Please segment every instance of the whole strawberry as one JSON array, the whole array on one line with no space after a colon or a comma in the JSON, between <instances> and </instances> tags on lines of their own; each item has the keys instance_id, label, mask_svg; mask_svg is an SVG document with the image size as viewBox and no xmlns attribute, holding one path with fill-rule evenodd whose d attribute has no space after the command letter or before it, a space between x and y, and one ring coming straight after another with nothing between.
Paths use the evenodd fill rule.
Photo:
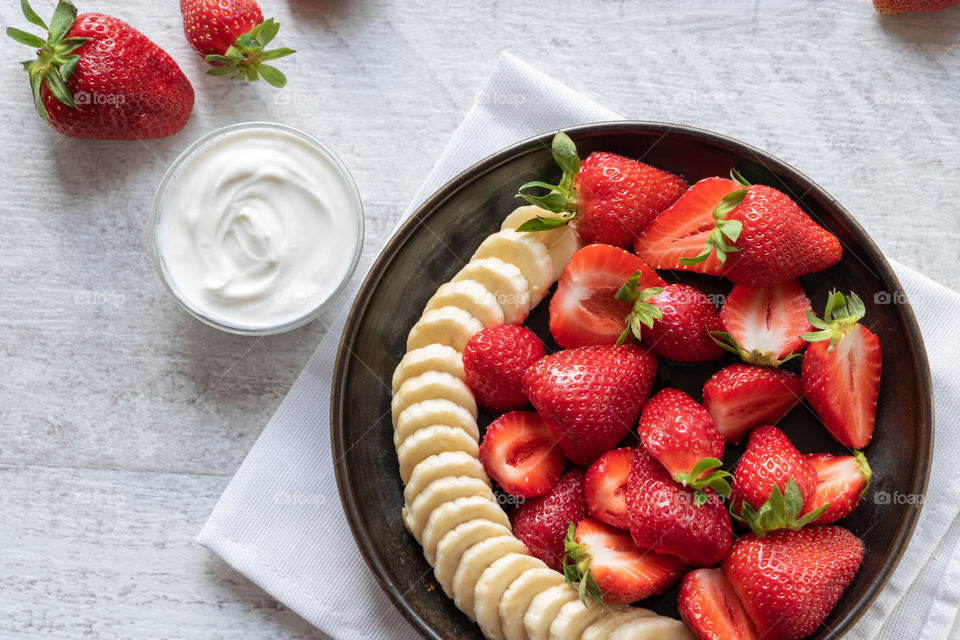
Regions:
<instances>
[{"instance_id":1,"label":"whole strawberry","mask_svg":"<svg viewBox=\"0 0 960 640\"><path fill-rule=\"evenodd\" d=\"M584 347L557 352L541 359L528 369L523 377L523 389L537 411L558 440L569 460L577 464L589 465L604 452L614 447L635 425L643 404L650 392L657 369L657 358L638 345Z\"/></svg>"},{"instance_id":2,"label":"whole strawberry","mask_svg":"<svg viewBox=\"0 0 960 640\"><path fill-rule=\"evenodd\" d=\"M522 377L527 368L546 354L543 342L531 331L521 326L509 325L499 325L483 329L472 336L464 346L463 363L466 382L474 394L479 405L492 412L510 411L526 407L529 402L522 388Z\"/></svg>"},{"instance_id":3,"label":"whole strawberry","mask_svg":"<svg viewBox=\"0 0 960 640\"><path fill-rule=\"evenodd\" d=\"M525 501L514 510L510 517L513 534L525 544L530 553L555 570L562 571L564 544L570 522L578 522L587 516L587 510L584 489L584 470L579 468L572 468L562 475L556 485L548 493Z\"/></svg>"},{"instance_id":4,"label":"whole strawberry","mask_svg":"<svg viewBox=\"0 0 960 640\"><path fill-rule=\"evenodd\" d=\"M960 0L874 0L873 4L875 8L879 13L889 15L895 15L913 12L932 12L955 6L960 4Z\"/></svg>"},{"instance_id":5,"label":"whole strawberry","mask_svg":"<svg viewBox=\"0 0 960 640\"><path fill-rule=\"evenodd\" d=\"M285 86L287 80L284 74L274 67L263 63L295 53L291 48L264 49L276 35L280 26L272 19L264 20L259 6L255 0L181 0L180 5L186 38L198 53L215 68L209 70L208 74L218 76L232 75L233 79L258 80L261 76L271 85L279 88Z\"/></svg>"},{"instance_id":6,"label":"whole strawberry","mask_svg":"<svg viewBox=\"0 0 960 640\"><path fill-rule=\"evenodd\" d=\"M60 1L48 26L25 1L20 4L27 20L49 32L46 39L11 27L6 33L15 40L38 50L38 59L22 63L30 78L34 101L38 112L56 130L66 136L79 138L132 140L167 137L180 130L188 120L194 101L194 92L189 82L172 58L136 29L113 17L98 13L77 14L76 8L67 0Z\"/></svg>"},{"instance_id":7,"label":"whole strawberry","mask_svg":"<svg viewBox=\"0 0 960 640\"><path fill-rule=\"evenodd\" d=\"M661 465L642 447L634 456L628 481L626 502L630 533L638 546L673 555L696 567L713 566L723 558L731 543L732 529L729 517L721 499L709 487L701 490L705 499L699 500L694 491L675 482Z\"/></svg>"},{"instance_id":8,"label":"whole strawberry","mask_svg":"<svg viewBox=\"0 0 960 640\"><path fill-rule=\"evenodd\" d=\"M563 218L536 218L519 227L523 231L547 230L567 223L576 218L578 222L578 231L585 244L602 243L624 248L631 248L638 234L655 218L677 200L687 188L687 181L671 173L625 157L605 152L594 152L581 163L574 142L561 130L554 138L552 148L554 158L564 173L559 185L552 185L539 181L526 183L520 189L520 196L535 205L556 213L567 213ZM542 196L527 195L523 190L534 187L549 189L552 193Z\"/></svg>"},{"instance_id":9,"label":"whole strawberry","mask_svg":"<svg viewBox=\"0 0 960 640\"><path fill-rule=\"evenodd\" d=\"M848 531L838 526L813 526L804 529L779 531L762 538L747 533L736 541L721 565L724 576L733 588L754 624L759 636L765 640L798 640L811 634L822 624L858 571L863 557L864 543Z\"/></svg>"}]
</instances>

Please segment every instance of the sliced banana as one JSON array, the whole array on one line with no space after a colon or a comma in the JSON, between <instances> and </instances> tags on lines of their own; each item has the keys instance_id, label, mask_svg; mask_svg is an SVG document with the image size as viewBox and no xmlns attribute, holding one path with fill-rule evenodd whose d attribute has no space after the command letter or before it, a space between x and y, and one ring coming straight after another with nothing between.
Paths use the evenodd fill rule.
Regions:
<instances>
[{"instance_id":1,"label":"sliced banana","mask_svg":"<svg viewBox=\"0 0 960 640\"><path fill-rule=\"evenodd\" d=\"M429 457L420 462L413 470L409 480L404 489L404 500L406 505L411 505L422 492L435 481L442 478L455 477L469 477L478 479L490 486L490 480L478 459L463 451L445 451Z\"/></svg>"},{"instance_id":2,"label":"sliced banana","mask_svg":"<svg viewBox=\"0 0 960 640\"><path fill-rule=\"evenodd\" d=\"M479 518L459 523L445 534L436 546L434 573L437 580L448 597L453 597L452 585L454 576L463 554L468 549L474 545L486 539L498 537L510 534L510 530L501 523L484 518Z\"/></svg>"},{"instance_id":3,"label":"sliced banana","mask_svg":"<svg viewBox=\"0 0 960 640\"><path fill-rule=\"evenodd\" d=\"M553 279L558 280L565 266L576 252L582 245L579 235L573 225L568 225L553 230L537 232L532 232L548 249L553 266ZM517 208L507 216L502 224L501 229L511 228L515 229L525 222L536 217L553 218L561 218L563 214L554 213L533 205L525 205Z\"/></svg>"},{"instance_id":4,"label":"sliced banana","mask_svg":"<svg viewBox=\"0 0 960 640\"><path fill-rule=\"evenodd\" d=\"M487 640L505 640L499 612L499 605L505 592L516 579L526 572L547 567L542 561L527 554L510 553L496 560L483 572L476 584L474 598L474 611L478 623Z\"/></svg>"},{"instance_id":5,"label":"sliced banana","mask_svg":"<svg viewBox=\"0 0 960 640\"><path fill-rule=\"evenodd\" d=\"M662 616L651 616L647 617L641 617L625 622L614 629L609 636L609 640L696 640L695 636L691 633L687 626L680 620Z\"/></svg>"},{"instance_id":6,"label":"sliced banana","mask_svg":"<svg viewBox=\"0 0 960 640\"><path fill-rule=\"evenodd\" d=\"M432 344L407 352L401 360L394 372L392 380L392 390L394 394L398 391L403 382L410 378L415 377L432 370L446 372L464 381L465 379L461 353L451 346L440 344Z\"/></svg>"},{"instance_id":7,"label":"sliced banana","mask_svg":"<svg viewBox=\"0 0 960 640\"><path fill-rule=\"evenodd\" d=\"M494 295L504 314L504 322L508 324L520 324L525 320L531 308L529 285L520 268L497 257L472 260L455 275L452 281L473 280L479 282Z\"/></svg>"},{"instance_id":8,"label":"sliced banana","mask_svg":"<svg viewBox=\"0 0 960 640\"><path fill-rule=\"evenodd\" d=\"M477 407L473 394L464 381L446 372L432 370L408 379L401 384L399 389L393 396L391 404L392 419L395 429L398 423L398 418L403 411L414 404L435 399L446 399L465 408L475 420L477 416Z\"/></svg>"},{"instance_id":9,"label":"sliced banana","mask_svg":"<svg viewBox=\"0 0 960 640\"><path fill-rule=\"evenodd\" d=\"M581 640L608 640L613 630L626 623L641 617L656 617L655 612L645 608L627 607L608 609L601 617L586 628L581 635Z\"/></svg>"},{"instance_id":10,"label":"sliced banana","mask_svg":"<svg viewBox=\"0 0 960 640\"><path fill-rule=\"evenodd\" d=\"M447 306L425 312L409 332L407 340L407 350L411 351L432 344L441 344L454 347L457 351L462 352L466 343L473 334L483 329L483 324L468 311L459 307Z\"/></svg>"},{"instance_id":11,"label":"sliced banana","mask_svg":"<svg viewBox=\"0 0 960 640\"><path fill-rule=\"evenodd\" d=\"M447 533L462 523L477 519L485 519L501 525L509 530L512 530L509 519L503 510L497 503L484 498L474 496L460 498L439 507L432 512L421 534L421 543L423 547L425 557L430 564L435 567L439 565L438 550L438 544ZM438 576L438 580L443 586L443 582Z\"/></svg>"},{"instance_id":12,"label":"sliced banana","mask_svg":"<svg viewBox=\"0 0 960 640\"><path fill-rule=\"evenodd\" d=\"M529 553L524 545L520 540L508 534L481 541L466 550L463 554L452 581L453 601L459 609L468 615L471 620L477 620L474 609L475 599L475 588L482 574L493 562L509 553L524 554Z\"/></svg>"},{"instance_id":13,"label":"sliced banana","mask_svg":"<svg viewBox=\"0 0 960 640\"><path fill-rule=\"evenodd\" d=\"M439 478L425 488L404 511L404 521L408 529L419 542L423 528L431 513L438 507L460 497L477 496L494 500L494 496L488 484L476 478L465 476Z\"/></svg>"},{"instance_id":14,"label":"sliced banana","mask_svg":"<svg viewBox=\"0 0 960 640\"><path fill-rule=\"evenodd\" d=\"M563 605L550 626L549 631L549 640L580 640L582 632L591 624L596 621L608 610L592 601L589 601L589 606L584 606L580 599Z\"/></svg>"},{"instance_id":15,"label":"sliced banana","mask_svg":"<svg viewBox=\"0 0 960 640\"><path fill-rule=\"evenodd\" d=\"M540 593L557 586L566 586L563 575L553 569L545 568L525 572L514 581L505 592L498 607L503 632L506 640L528 640L524 622L524 617L533 599Z\"/></svg>"},{"instance_id":16,"label":"sliced banana","mask_svg":"<svg viewBox=\"0 0 960 640\"><path fill-rule=\"evenodd\" d=\"M541 301L554 281L554 269L551 258L546 246L534 234L518 232L508 228L489 235L481 244L470 260L498 258L508 263L518 266L526 279L530 290L531 308Z\"/></svg>"},{"instance_id":17,"label":"sliced banana","mask_svg":"<svg viewBox=\"0 0 960 640\"><path fill-rule=\"evenodd\" d=\"M458 307L467 311L480 321L485 328L505 323L503 311L494 294L478 281L468 279L445 283L440 286L425 307L425 312L448 306Z\"/></svg>"},{"instance_id":18,"label":"sliced banana","mask_svg":"<svg viewBox=\"0 0 960 640\"><path fill-rule=\"evenodd\" d=\"M563 606L569 603L579 603L579 594L568 585L562 584L547 589L536 595L531 602L524 616L524 625L529 640L548 640L551 625Z\"/></svg>"},{"instance_id":19,"label":"sliced banana","mask_svg":"<svg viewBox=\"0 0 960 640\"><path fill-rule=\"evenodd\" d=\"M421 462L431 456L447 451L462 451L474 457L479 456L479 448L477 440L458 427L434 425L417 431L405 439L397 449L397 456L399 461L401 477L405 485L408 482L414 468Z\"/></svg>"},{"instance_id":20,"label":"sliced banana","mask_svg":"<svg viewBox=\"0 0 960 640\"><path fill-rule=\"evenodd\" d=\"M394 444L397 449L411 435L421 429L431 426L437 425L457 427L463 430L475 440L479 440L479 429L476 421L467 409L449 400L436 399L424 401L410 406L400 413L394 433Z\"/></svg>"}]
</instances>

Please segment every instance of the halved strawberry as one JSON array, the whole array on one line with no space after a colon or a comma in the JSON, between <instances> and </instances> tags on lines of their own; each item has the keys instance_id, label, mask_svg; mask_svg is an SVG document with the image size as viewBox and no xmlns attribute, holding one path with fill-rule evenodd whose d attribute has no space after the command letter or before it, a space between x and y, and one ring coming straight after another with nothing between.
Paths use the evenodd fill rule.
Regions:
<instances>
[{"instance_id":1,"label":"halved strawberry","mask_svg":"<svg viewBox=\"0 0 960 640\"><path fill-rule=\"evenodd\" d=\"M658 554L648 549L642 549L634 543L629 533L587 516L576 525L570 524L565 545L564 572L568 584L579 591L581 599L586 605L589 597L600 604L626 604L660 593L677 582L682 575L685 568L684 562L674 556Z\"/></svg>"},{"instance_id":2,"label":"halved strawberry","mask_svg":"<svg viewBox=\"0 0 960 640\"><path fill-rule=\"evenodd\" d=\"M509 494L526 498L538 496L550 491L556 484L566 464L566 458L555 437L536 412L529 411L514 411L505 414L493 421L487 428L479 448L479 458L486 472Z\"/></svg>"},{"instance_id":3,"label":"halved strawberry","mask_svg":"<svg viewBox=\"0 0 960 640\"><path fill-rule=\"evenodd\" d=\"M861 449L869 444L873 433L880 384L882 355L879 340L871 331L858 322L865 314L865 304L852 292L847 298L835 290L829 296L823 320L810 315L808 320L819 330L803 335L811 344L807 347L803 361L801 378L807 399L833 437L848 448Z\"/></svg>"},{"instance_id":4,"label":"halved strawberry","mask_svg":"<svg viewBox=\"0 0 960 640\"><path fill-rule=\"evenodd\" d=\"M799 375L779 369L736 363L718 371L705 384L703 390L703 405L710 413L727 443L739 442L753 427L762 424L774 424L802 401L803 389Z\"/></svg>"},{"instance_id":5,"label":"halved strawberry","mask_svg":"<svg viewBox=\"0 0 960 640\"><path fill-rule=\"evenodd\" d=\"M798 355L804 344L802 336L813 328L805 315L812 307L798 281L793 278L768 287L754 288L737 285L732 290L724 302L719 314L723 331L711 333L722 347L738 355L746 362L752 364L777 366Z\"/></svg>"},{"instance_id":6,"label":"halved strawberry","mask_svg":"<svg viewBox=\"0 0 960 640\"><path fill-rule=\"evenodd\" d=\"M734 590L724 576L721 569L698 569L687 574L681 583L678 601L678 609L683 620L699 640L758 640L758 635L752 622Z\"/></svg>"},{"instance_id":7,"label":"halved strawberry","mask_svg":"<svg viewBox=\"0 0 960 640\"><path fill-rule=\"evenodd\" d=\"M587 507L591 516L603 522L622 529L628 528L629 524L626 513L626 487L635 450L632 446L608 451L599 457L589 468L586 473L585 488Z\"/></svg>"},{"instance_id":8,"label":"halved strawberry","mask_svg":"<svg viewBox=\"0 0 960 640\"><path fill-rule=\"evenodd\" d=\"M817 470L817 482L813 495L805 502L801 513L805 514L827 505L826 509L815 522L815 524L828 524L847 516L853 511L868 488L872 477L872 471L864 455L857 450L850 456L834 456L830 454L811 454L804 456Z\"/></svg>"},{"instance_id":9,"label":"halved strawberry","mask_svg":"<svg viewBox=\"0 0 960 640\"><path fill-rule=\"evenodd\" d=\"M631 311L632 305L615 297L622 284L638 271L641 288L656 287L663 285L664 281L638 257L620 248L603 244L593 244L585 247L576 252L563 271L550 304L550 331L557 343L565 349L598 344L615 344L623 329L624 319Z\"/></svg>"},{"instance_id":10,"label":"halved strawberry","mask_svg":"<svg viewBox=\"0 0 960 640\"><path fill-rule=\"evenodd\" d=\"M672 205L651 222L637 238L634 244L635 253L654 269L665 269L684 270L719 276L724 274L724 265L713 253L704 261L694 264L684 264L680 259L695 255L702 250L708 236L715 230L716 221L712 214L725 196L741 188L737 182L728 178L712 177L700 181L692 186Z\"/></svg>"}]
</instances>

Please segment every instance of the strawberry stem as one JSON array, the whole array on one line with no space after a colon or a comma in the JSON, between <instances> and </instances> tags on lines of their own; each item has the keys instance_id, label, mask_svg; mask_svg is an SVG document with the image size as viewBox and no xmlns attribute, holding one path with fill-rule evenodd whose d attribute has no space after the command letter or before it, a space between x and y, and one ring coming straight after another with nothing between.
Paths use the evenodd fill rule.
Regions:
<instances>
[{"instance_id":1,"label":"strawberry stem","mask_svg":"<svg viewBox=\"0 0 960 640\"><path fill-rule=\"evenodd\" d=\"M792 353L782 359L777 360L772 352L762 352L755 349L749 352L743 349L735 337L726 332L715 330L708 333L710 337L719 347L737 355L746 363L761 366L772 366L777 367L788 361L803 356L799 353Z\"/></svg>"},{"instance_id":2,"label":"strawberry stem","mask_svg":"<svg viewBox=\"0 0 960 640\"><path fill-rule=\"evenodd\" d=\"M746 501L740 500L739 504L731 504L730 513L734 519L747 526L759 537L763 537L769 532L780 529L799 529L817 520L820 516L832 503L828 503L801 517L799 516L803 506L802 494L794 478L788 478L782 493L778 485L774 484L768 499L759 509L755 510ZM739 505L740 513L735 510Z\"/></svg>"},{"instance_id":3,"label":"strawberry stem","mask_svg":"<svg viewBox=\"0 0 960 640\"><path fill-rule=\"evenodd\" d=\"M639 280L642 275L641 271L636 270L620 288L615 295L616 300L632 303L633 307L631 311L625 318L625 329L618 338L617 345L624 344L632 334L637 340L641 340L642 325L652 329L655 320L662 318L663 311L653 304L648 302L649 299L663 292L663 287L654 287L642 290L639 289Z\"/></svg>"},{"instance_id":4,"label":"strawberry stem","mask_svg":"<svg viewBox=\"0 0 960 640\"><path fill-rule=\"evenodd\" d=\"M554 159L562 171L561 181L556 185L540 181L530 181L520 187L517 196L536 206L551 212L568 214L559 218L537 217L523 223L517 230L521 232L544 231L558 228L567 224L576 217L577 204L574 183L579 171L580 163L575 144L564 131L558 131L552 140L551 151ZM547 193L543 195L524 193L525 190L533 188L546 189Z\"/></svg>"},{"instance_id":5,"label":"strawberry stem","mask_svg":"<svg viewBox=\"0 0 960 640\"><path fill-rule=\"evenodd\" d=\"M719 459L712 457L706 457L697 462L689 473L679 473L674 475L674 480L695 490L695 504L699 507L706 503L709 497L702 489L709 488L722 497L729 498L731 493L731 487L726 479L732 477L730 473L718 468L723 464Z\"/></svg>"},{"instance_id":6,"label":"strawberry stem","mask_svg":"<svg viewBox=\"0 0 960 640\"><path fill-rule=\"evenodd\" d=\"M809 342L815 342L830 339L830 346L828 351L832 350L839 340L865 316L866 310L864 303L855 293L851 292L846 297L836 289L829 293L823 319L819 318L808 309L806 313L808 320L813 327L820 330L806 333L800 337Z\"/></svg>"},{"instance_id":7,"label":"strawberry stem","mask_svg":"<svg viewBox=\"0 0 960 640\"><path fill-rule=\"evenodd\" d=\"M723 197L712 213L715 223L715 227L705 241L704 248L698 256L681 258L680 262L685 265L691 265L706 261L714 250L721 264L725 262L727 254L739 251L732 243L736 242L742 230L742 223L737 220L727 220L724 216L742 203L747 193L747 189L743 188L732 192Z\"/></svg>"},{"instance_id":8,"label":"strawberry stem","mask_svg":"<svg viewBox=\"0 0 960 640\"><path fill-rule=\"evenodd\" d=\"M571 520L564 543L563 571L566 583L578 592L582 603L586 607L590 606L588 598L594 600L598 605L603 606L603 593L590 572L590 564L592 560L588 547L577 542L575 538L576 524Z\"/></svg>"},{"instance_id":9,"label":"strawberry stem","mask_svg":"<svg viewBox=\"0 0 960 640\"><path fill-rule=\"evenodd\" d=\"M249 33L241 34L223 55L211 54L205 57L206 62L215 66L207 71L208 75L217 76L232 75L232 79L239 80L256 81L261 77L274 87L281 88L287 84L287 78L283 73L271 65L263 63L296 53L293 49L285 48L265 50L266 45L275 37L280 26L271 18L254 27Z\"/></svg>"}]
</instances>

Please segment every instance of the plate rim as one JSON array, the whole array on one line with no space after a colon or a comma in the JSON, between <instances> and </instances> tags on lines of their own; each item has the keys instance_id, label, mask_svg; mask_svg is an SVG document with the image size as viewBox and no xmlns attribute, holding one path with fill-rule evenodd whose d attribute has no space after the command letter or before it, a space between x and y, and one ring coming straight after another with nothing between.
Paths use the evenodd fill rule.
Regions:
<instances>
[{"instance_id":1,"label":"plate rim","mask_svg":"<svg viewBox=\"0 0 960 640\"><path fill-rule=\"evenodd\" d=\"M339 420L345 368L357 335L359 321L366 309L372 290L376 287L399 250L429 214L470 181L523 153L528 153L538 146L549 148L555 129L526 138L502 148L472 164L451 178L424 200L393 233L371 265L353 300L342 331L335 361L331 387L330 418L331 450L339 496L353 537L365 562L389 600L422 636L430 640L447 640L435 632L408 602L398 587L385 579L386 568L375 548L371 532L360 526L361 516L345 462L347 450ZM806 193L813 192L839 214L862 247L874 258L882 279L886 279L899 292L903 291L902 284L883 253L856 218L828 192L804 173L772 154L733 137L710 130L678 123L638 120L617 120L586 123L561 129L574 139L583 134L641 129L659 134L682 133L711 143L730 146L750 156L764 167L793 175L810 186ZM903 302L898 306L909 334L909 339L917 358L921 396L919 405L921 429L912 494L925 497L933 454L934 424L932 379L925 345L909 298L903 295ZM832 630L833 637L841 637L867 612L895 571L914 533L923 505L923 498L908 505L906 515L895 532L893 549L879 569L880 578L869 585L862 599Z\"/></svg>"}]
</instances>

